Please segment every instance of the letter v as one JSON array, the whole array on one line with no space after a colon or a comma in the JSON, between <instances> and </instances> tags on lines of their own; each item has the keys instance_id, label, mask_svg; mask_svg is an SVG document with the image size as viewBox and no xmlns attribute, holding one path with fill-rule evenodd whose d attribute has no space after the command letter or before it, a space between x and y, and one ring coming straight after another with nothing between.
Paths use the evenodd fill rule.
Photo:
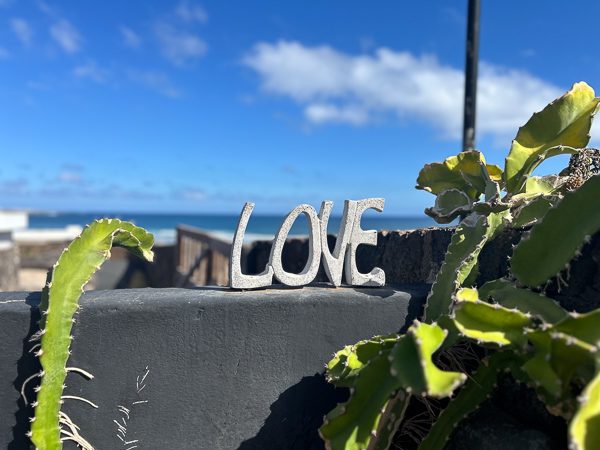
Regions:
<instances>
[{"instance_id":1,"label":"letter v","mask_svg":"<svg viewBox=\"0 0 600 450\"><path fill-rule=\"evenodd\" d=\"M319 216L321 230L322 256L323 265L326 273L331 283L336 287L341 285L345 254L352 235L357 206L357 201L346 200L341 224L333 254L329 250L327 239L327 227L330 213L333 205L333 201L323 201L320 209Z\"/></svg>"}]
</instances>

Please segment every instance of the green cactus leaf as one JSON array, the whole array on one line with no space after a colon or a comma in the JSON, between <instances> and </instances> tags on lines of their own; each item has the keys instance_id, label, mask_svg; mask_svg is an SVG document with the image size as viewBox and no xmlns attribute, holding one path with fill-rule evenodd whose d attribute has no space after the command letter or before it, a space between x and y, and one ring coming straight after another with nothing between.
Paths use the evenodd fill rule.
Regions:
<instances>
[{"instance_id":1,"label":"green cactus leaf","mask_svg":"<svg viewBox=\"0 0 600 450\"><path fill-rule=\"evenodd\" d=\"M572 381L575 376L583 380L590 380L593 376L595 365L593 356L589 351L589 346L579 341L573 341L571 337L544 327L527 333L528 338L535 348L535 355L522 366L534 382L536 391L543 400L548 410L553 414L569 420L576 408L571 386Z\"/></svg>"},{"instance_id":2,"label":"green cactus leaf","mask_svg":"<svg viewBox=\"0 0 600 450\"><path fill-rule=\"evenodd\" d=\"M502 182L492 179L488 170L484 164L480 162L480 168L481 176L485 183L485 187L484 194L485 202L475 204L473 210L479 214L486 215L493 213L498 213L507 210L511 205L501 201L500 197L502 188L501 187Z\"/></svg>"},{"instance_id":3,"label":"green cactus leaf","mask_svg":"<svg viewBox=\"0 0 600 450\"><path fill-rule=\"evenodd\" d=\"M415 392L440 398L451 394L467 378L464 374L456 372L446 372L437 368L431 360L433 354L445 339L447 332L438 326L415 322L409 329L407 333L398 340L394 337L394 344L391 350L378 351L373 358L367 361L360 371L360 376L354 376L349 401L339 405L326 416L324 424L319 431L326 444L326 449L366 449L371 443L372 438L380 427L380 421L388 407L403 410L405 405L394 406L389 403L392 399L408 401L407 397L399 396L398 392L402 389L407 393ZM373 350L368 344L363 347L366 353L358 358L366 357ZM390 425L389 419L395 424L396 419L383 417L386 425Z\"/></svg>"},{"instance_id":4,"label":"green cactus leaf","mask_svg":"<svg viewBox=\"0 0 600 450\"><path fill-rule=\"evenodd\" d=\"M486 216L472 215L461 221L451 239L444 262L428 297L423 319L428 323L432 323L441 316L449 313L452 302L452 295L459 286L462 281L468 277L476 261L479 252L483 244L487 240L488 222Z\"/></svg>"},{"instance_id":5,"label":"green cactus leaf","mask_svg":"<svg viewBox=\"0 0 600 450\"><path fill-rule=\"evenodd\" d=\"M596 363L596 357L597 349L591 345L570 335L550 329L551 330L538 330L540 329L526 333L527 338L532 342L536 349L537 355L541 365L541 357L548 363L551 368L553 373L557 376L560 382L558 386L562 389L567 389L572 380L575 375L588 374L592 373ZM559 395L553 390L544 384L546 389L555 395ZM532 378L542 378L534 372L530 373Z\"/></svg>"},{"instance_id":6,"label":"green cactus leaf","mask_svg":"<svg viewBox=\"0 0 600 450\"><path fill-rule=\"evenodd\" d=\"M600 448L600 371L585 388L580 396L580 407L571 421L569 425L569 438L572 448L579 450L595 450Z\"/></svg>"},{"instance_id":7,"label":"green cactus leaf","mask_svg":"<svg viewBox=\"0 0 600 450\"><path fill-rule=\"evenodd\" d=\"M456 293L456 297L458 302L479 302L480 300L477 288L462 288Z\"/></svg>"},{"instance_id":8,"label":"green cactus leaf","mask_svg":"<svg viewBox=\"0 0 600 450\"><path fill-rule=\"evenodd\" d=\"M455 219L461 215L465 215L471 211L473 203L466 193L457 189L446 189L437 194L435 205L434 207L425 209L425 214L433 218L437 223L446 224L450 223Z\"/></svg>"},{"instance_id":9,"label":"green cactus leaf","mask_svg":"<svg viewBox=\"0 0 600 450\"><path fill-rule=\"evenodd\" d=\"M440 398L450 396L452 391L462 384L466 377L463 373L455 372L448 372L438 369L432 361L432 354L438 350L446 338L448 332L437 325L430 325L416 322L392 350L390 356L393 361L391 367L393 373L397 374L402 383L402 387L408 392Z\"/></svg>"},{"instance_id":10,"label":"green cactus leaf","mask_svg":"<svg viewBox=\"0 0 600 450\"><path fill-rule=\"evenodd\" d=\"M427 387L427 395L436 398L441 398L450 396L454 390L465 382L467 378L465 374L458 372L449 372L441 370L433 363L433 355L440 347L446 338L448 333L447 331L438 326L421 323L412 327L412 332L415 338L415 342L419 349L421 359L420 363L426 373ZM393 367L397 367L399 361L396 359Z\"/></svg>"},{"instance_id":11,"label":"green cactus leaf","mask_svg":"<svg viewBox=\"0 0 600 450\"><path fill-rule=\"evenodd\" d=\"M504 185L503 176L503 170L497 165L486 164L485 166L487 170L490 179L498 183L500 189L503 189Z\"/></svg>"},{"instance_id":12,"label":"green cactus leaf","mask_svg":"<svg viewBox=\"0 0 600 450\"><path fill-rule=\"evenodd\" d=\"M104 219L87 226L62 254L50 272L48 278L48 285L43 290L40 308L42 315L40 322L42 352L40 359L44 372L36 399L35 418L31 426L32 441L39 449L62 449L60 440L59 415L67 362L71 340L70 334L73 316L78 306L78 301L84 286L104 261L110 257L110 248L114 244L124 247L149 260L153 258L151 248L154 242L153 236L144 230L129 223L114 219Z\"/></svg>"},{"instance_id":13,"label":"green cactus leaf","mask_svg":"<svg viewBox=\"0 0 600 450\"><path fill-rule=\"evenodd\" d=\"M502 181L502 169L495 165L487 165L483 156L480 152L482 158L478 161L479 169L479 173L474 173L470 171L462 171L461 174L463 178L469 185L474 187L478 192L479 194L492 195L500 191L500 184Z\"/></svg>"},{"instance_id":14,"label":"green cactus leaf","mask_svg":"<svg viewBox=\"0 0 600 450\"><path fill-rule=\"evenodd\" d=\"M479 367L455 398L448 405L439 416L437 421L433 425L428 435L422 442L419 448L421 450L442 450L453 432L462 420L477 409L491 394L495 387L499 371L508 368L521 374L520 367L524 360L511 352L497 352L492 355L483 359Z\"/></svg>"},{"instance_id":15,"label":"green cactus leaf","mask_svg":"<svg viewBox=\"0 0 600 450\"><path fill-rule=\"evenodd\" d=\"M355 379L348 402L340 404L333 410L326 415L324 423L319 430L319 434L325 442L326 450L360 450L365 449L369 446L374 435L377 431L380 419L388 404L393 393L398 391L400 387L400 380L390 374L391 364L386 353L378 356L362 369L360 376Z\"/></svg>"},{"instance_id":16,"label":"green cactus leaf","mask_svg":"<svg viewBox=\"0 0 600 450\"><path fill-rule=\"evenodd\" d=\"M334 358L328 363L326 373L327 379L333 384L339 387L351 387L357 374L373 359L381 352L389 351L400 337L397 333L383 336L374 336L372 339L361 341L354 345L345 347L334 355Z\"/></svg>"},{"instance_id":17,"label":"green cactus leaf","mask_svg":"<svg viewBox=\"0 0 600 450\"><path fill-rule=\"evenodd\" d=\"M470 271L466 278L461 282L462 286L467 287L471 287L475 285L476 283L477 278L479 274L479 260L475 259Z\"/></svg>"},{"instance_id":18,"label":"green cactus leaf","mask_svg":"<svg viewBox=\"0 0 600 450\"><path fill-rule=\"evenodd\" d=\"M536 330L527 334L535 346L536 352L535 356L533 357L523 365L523 370L525 370L531 379L538 383L553 397L559 396L563 387L561 379L555 371L550 363L552 348L552 340L549 333L540 330Z\"/></svg>"},{"instance_id":19,"label":"green cactus leaf","mask_svg":"<svg viewBox=\"0 0 600 450\"><path fill-rule=\"evenodd\" d=\"M485 290L480 290L480 295L484 298L491 298L507 309L513 309L515 308L524 313L528 313L539 317L548 323L553 324L557 323L567 317L567 312L558 304L553 300L545 296L531 291L527 289L516 289L513 283L505 281L500 281L500 283L495 283L491 289L487 286Z\"/></svg>"},{"instance_id":20,"label":"green cactus leaf","mask_svg":"<svg viewBox=\"0 0 600 450\"><path fill-rule=\"evenodd\" d=\"M478 290L478 295L480 299L486 301L491 302L490 295L492 291L504 289L510 286L513 286L513 283L505 279L498 279L491 281L487 282L481 286Z\"/></svg>"},{"instance_id":21,"label":"green cactus leaf","mask_svg":"<svg viewBox=\"0 0 600 450\"><path fill-rule=\"evenodd\" d=\"M528 237L524 237L515 249L511 262L511 271L520 282L528 286L541 286L563 269L585 242L600 229L600 176L596 175L592 177L576 191L569 193L553 208L546 213L544 220L533 227ZM576 222L572 219L577 216Z\"/></svg>"},{"instance_id":22,"label":"green cactus leaf","mask_svg":"<svg viewBox=\"0 0 600 450\"><path fill-rule=\"evenodd\" d=\"M505 227L506 220L510 215L510 211L503 211L498 213L492 213L488 215L488 228L487 232L488 240L492 240L502 233L502 232Z\"/></svg>"},{"instance_id":23,"label":"green cactus leaf","mask_svg":"<svg viewBox=\"0 0 600 450\"><path fill-rule=\"evenodd\" d=\"M542 219L550 208L559 202L560 198L555 196L539 194L524 202L514 210L513 214L512 227L515 228L519 228L534 224Z\"/></svg>"},{"instance_id":24,"label":"green cactus leaf","mask_svg":"<svg viewBox=\"0 0 600 450\"><path fill-rule=\"evenodd\" d=\"M592 346L600 347L600 309L597 309L590 312L581 314L573 313L562 321L554 326L554 330L574 337Z\"/></svg>"},{"instance_id":25,"label":"green cactus leaf","mask_svg":"<svg viewBox=\"0 0 600 450\"><path fill-rule=\"evenodd\" d=\"M500 213L508 210L512 207L510 203L505 203L501 201L495 196L491 201L475 203L473 206L473 211L481 215L488 215L494 213Z\"/></svg>"},{"instance_id":26,"label":"green cactus leaf","mask_svg":"<svg viewBox=\"0 0 600 450\"><path fill-rule=\"evenodd\" d=\"M466 193L471 200L478 200L484 192L486 186L485 181L481 175L480 163L485 164L485 159L481 153L480 151L473 151L463 152L456 156L449 157L442 163L436 163L428 164L421 170L417 179L417 189L422 189L437 195L443 190L450 189L457 189ZM502 180L502 171L498 166L486 165L490 177L496 181Z\"/></svg>"},{"instance_id":27,"label":"green cactus leaf","mask_svg":"<svg viewBox=\"0 0 600 450\"><path fill-rule=\"evenodd\" d=\"M527 178L538 165L546 158L565 153L575 153L577 148L585 147L589 141L589 133L600 99L595 96L593 89L583 82L575 84L571 90L545 107L541 112L534 114L526 124L520 128L507 157L504 172L507 191L512 194L517 194L523 191Z\"/></svg>"},{"instance_id":28,"label":"green cactus leaf","mask_svg":"<svg viewBox=\"0 0 600 450\"><path fill-rule=\"evenodd\" d=\"M492 344L500 347L509 345L519 350L525 346L527 339L524 335L524 329L533 325L530 317L522 312L508 309L497 304L491 305L478 299L477 289L463 288L457 292L455 297L454 318L455 325L464 336L474 340L481 344Z\"/></svg>"},{"instance_id":29,"label":"green cactus leaf","mask_svg":"<svg viewBox=\"0 0 600 450\"><path fill-rule=\"evenodd\" d=\"M527 178L524 192L520 194L514 195L510 198L513 200L527 199L540 194L549 195L553 195L560 191L563 186L567 181L569 177L562 177L555 175L548 175L544 176L532 176Z\"/></svg>"},{"instance_id":30,"label":"green cactus leaf","mask_svg":"<svg viewBox=\"0 0 600 450\"><path fill-rule=\"evenodd\" d=\"M403 419L410 400L411 396L400 389L394 398L390 399L387 404L385 410L380 419L376 433L376 442L372 445L372 450L386 450L390 448L393 442L394 437Z\"/></svg>"},{"instance_id":31,"label":"green cactus leaf","mask_svg":"<svg viewBox=\"0 0 600 450\"><path fill-rule=\"evenodd\" d=\"M486 202L492 201L492 200L500 198L501 190L499 183L488 178L486 182L485 197L484 197Z\"/></svg>"},{"instance_id":32,"label":"green cactus leaf","mask_svg":"<svg viewBox=\"0 0 600 450\"><path fill-rule=\"evenodd\" d=\"M348 374L353 370L349 366L347 360L352 350L352 346L349 345L334 354L334 358L327 364L326 373L327 380L338 387L351 387L354 381L354 378L348 379Z\"/></svg>"},{"instance_id":33,"label":"green cactus leaf","mask_svg":"<svg viewBox=\"0 0 600 450\"><path fill-rule=\"evenodd\" d=\"M496 237L501 231L504 225L503 219L511 212L505 211L498 214L491 214L487 217L476 214L472 214L461 221L452 237L444 262L428 296L424 314L424 321L431 323L435 321L441 316L449 313L452 303L452 295L465 281L470 282L477 276L478 260L478 255L487 241Z\"/></svg>"},{"instance_id":34,"label":"green cactus leaf","mask_svg":"<svg viewBox=\"0 0 600 450\"><path fill-rule=\"evenodd\" d=\"M461 340L460 333L456 326L454 322L448 315L443 315L445 316L440 317L436 323L435 323L448 332L446 338L440 347L438 351L442 351L453 346L455 344Z\"/></svg>"}]
</instances>

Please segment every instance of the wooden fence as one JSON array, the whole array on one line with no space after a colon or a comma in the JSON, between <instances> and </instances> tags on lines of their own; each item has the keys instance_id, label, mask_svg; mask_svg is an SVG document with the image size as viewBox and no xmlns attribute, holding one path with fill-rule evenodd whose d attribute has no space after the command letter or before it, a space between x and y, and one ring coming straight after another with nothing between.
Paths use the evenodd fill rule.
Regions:
<instances>
[{"instance_id":1,"label":"wooden fence","mask_svg":"<svg viewBox=\"0 0 600 450\"><path fill-rule=\"evenodd\" d=\"M229 264L231 249L231 243L214 236L207 231L199 228L183 225L178 225L177 230L177 245L176 249L177 275L176 287L203 286L208 285L225 286L229 285Z\"/></svg>"}]
</instances>

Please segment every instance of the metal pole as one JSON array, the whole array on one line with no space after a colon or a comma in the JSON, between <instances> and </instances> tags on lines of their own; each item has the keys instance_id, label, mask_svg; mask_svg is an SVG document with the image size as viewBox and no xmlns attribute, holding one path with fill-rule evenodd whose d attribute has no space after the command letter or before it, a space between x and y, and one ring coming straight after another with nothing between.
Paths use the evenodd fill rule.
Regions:
<instances>
[{"instance_id":1,"label":"metal pole","mask_svg":"<svg viewBox=\"0 0 600 450\"><path fill-rule=\"evenodd\" d=\"M475 131L476 109L477 80L478 62L480 10L480 0L469 0L468 7L467 41L466 50L465 87L464 112L463 141L463 151L469 151L475 149Z\"/></svg>"}]
</instances>

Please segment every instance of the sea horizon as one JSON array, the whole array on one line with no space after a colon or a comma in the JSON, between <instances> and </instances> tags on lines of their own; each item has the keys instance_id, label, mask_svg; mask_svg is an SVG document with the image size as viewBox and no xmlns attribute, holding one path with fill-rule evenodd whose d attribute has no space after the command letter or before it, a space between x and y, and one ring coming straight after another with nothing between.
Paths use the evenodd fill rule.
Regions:
<instances>
[{"instance_id":1,"label":"sea horizon","mask_svg":"<svg viewBox=\"0 0 600 450\"><path fill-rule=\"evenodd\" d=\"M239 218L239 214L227 213L218 214L212 213L171 213L107 212L77 212L43 211L29 211L29 229L62 229L72 225L84 226L96 220L104 218L113 218L131 222L154 234L156 242L165 245L174 244L176 239L176 226L181 225L187 225L208 231L225 240L232 240ZM361 219L361 228L365 230L374 229L378 231L385 230L409 230L434 226L440 226L432 219L425 215L420 217L412 216L389 216L370 210L366 210ZM245 241L256 240L269 240L273 238L285 215L267 214L252 214L247 225ZM308 236L308 221L303 217L298 217L288 235L293 236ZM328 227L329 233L338 234L342 216L332 215L329 219Z\"/></svg>"}]
</instances>

